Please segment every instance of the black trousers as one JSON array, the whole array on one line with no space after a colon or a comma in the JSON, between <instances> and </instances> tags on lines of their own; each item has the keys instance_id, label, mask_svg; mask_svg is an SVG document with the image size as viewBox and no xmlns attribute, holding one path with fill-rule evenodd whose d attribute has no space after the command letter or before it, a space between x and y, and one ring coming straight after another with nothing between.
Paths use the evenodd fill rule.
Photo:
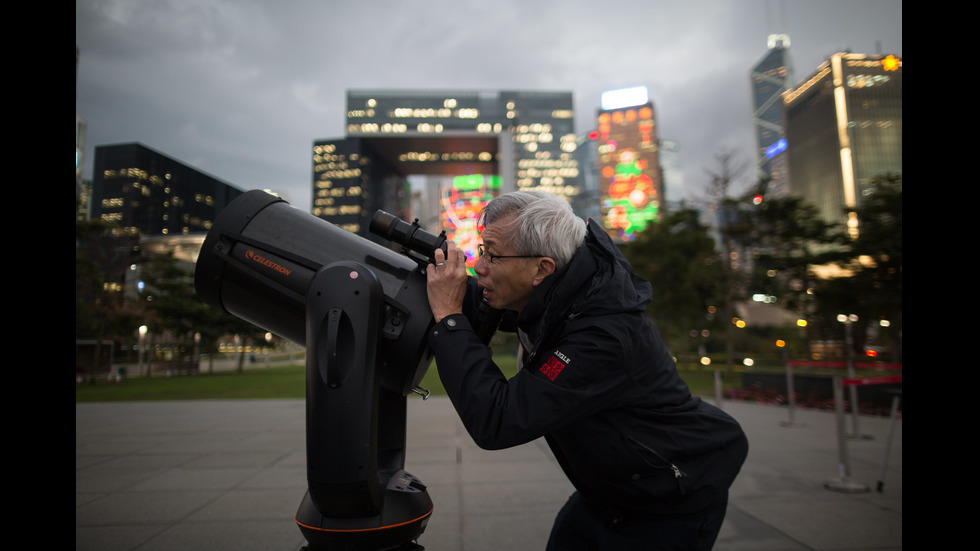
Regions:
<instances>
[{"instance_id":1,"label":"black trousers","mask_svg":"<svg viewBox=\"0 0 980 551\"><path fill-rule=\"evenodd\" d=\"M559 512L555 520L546 551L709 551L713 546L721 528L727 508L727 498L698 518L679 520L642 520L625 518L612 520L592 509L576 491Z\"/></svg>"}]
</instances>

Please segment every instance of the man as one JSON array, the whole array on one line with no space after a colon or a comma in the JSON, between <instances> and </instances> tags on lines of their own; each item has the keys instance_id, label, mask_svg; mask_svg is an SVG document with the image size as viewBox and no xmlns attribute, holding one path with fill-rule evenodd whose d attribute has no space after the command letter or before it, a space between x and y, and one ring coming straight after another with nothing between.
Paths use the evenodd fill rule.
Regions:
<instances>
[{"instance_id":1,"label":"man","mask_svg":"<svg viewBox=\"0 0 980 551\"><path fill-rule=\"evenodd\" d=\"M474 280L466 275L464 254L450 242L445 255L439 249L427 271L428 298L436 324L429 337L442 383L473 440L484 449L503 449L544 437L576 491L557 515L547 550L706 550L712 548L727 509L728 490L747 454L748 443L738 423L725 413L691 395L645 309L652 295L651 285L637 276L600 226L577 218L564 198L542 192L518 191L495 198L481 213L482 243ZM477 335L480 298L494 309L516 313L516 328L521 341L521 369L508 381L492 361L490 350Z\"/></svg>"}]
</instances>

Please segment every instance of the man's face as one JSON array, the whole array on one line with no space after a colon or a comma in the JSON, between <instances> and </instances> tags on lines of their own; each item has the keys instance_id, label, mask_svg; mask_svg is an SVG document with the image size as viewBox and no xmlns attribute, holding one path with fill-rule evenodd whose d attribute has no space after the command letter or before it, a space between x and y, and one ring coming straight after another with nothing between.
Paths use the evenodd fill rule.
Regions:
<instances>
[{"instance_id":1,"label":"man's face","mask_svg":"<svg viewBox=\"0 0 980 551\"><path fill-rule=\"evenodd\" d=\"M498 309L523 310L535 286L554 270L554 261L547 257L513 258L494 258L491 263L491 255L512 256L518 254L509 240L510 230L515 214L487 225L481 235L484 253L478 260L475 266L479 286L483 289L483 295L491 307Z\"/></svg>"}]
</instances>

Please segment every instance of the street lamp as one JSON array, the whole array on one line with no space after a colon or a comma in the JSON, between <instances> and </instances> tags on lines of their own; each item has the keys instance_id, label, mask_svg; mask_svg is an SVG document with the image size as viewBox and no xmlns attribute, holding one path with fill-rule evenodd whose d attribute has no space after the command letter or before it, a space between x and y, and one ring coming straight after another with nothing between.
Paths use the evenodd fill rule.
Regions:
<instances>
[{"instance_id":1,"label":"street lamp","mask_svg":"<svg viewBox=\"0 0 980 551\"><path fill-rule=\"evenodd\" d=\"M266 364L270 364L270 349L273 337L272 332L266 332L264 336L266 343L265 352L265 356Z\"/></svg>"},{"instance_id":2,"label":"street lamp","mask_svg":"<svg viewBox=\"0 0 980 551\"><path fill-rule=\"evenodd\" d=\"M845 346L846 362L848 378L855 378L853 355L853 332L852 325L859 320L857 314L838 314L837 321L845 325ZM858 406L857 385L849 385L851 403L853 432L852 437L860 437L858 425Z\"/></svg>"},{"instance_id":3,"label":"street lamp","mask_svg":"<svg viewBox=\"0 0 980 551\"><path fill-rule=\"evenodd\" d=\"M194 337L193 372L197 374L200 370L200 354L201 332L195 332Z\"/></svg>"},{"instance_id":4,"label":"street lamp","mask_svg":"<svg viewBox=\"0 0 980 551\"><path fill-rule=\"evenodd\" d=\"M145 352L145 343L146 335L148 331L148 327L145 325L141 325L138 329L139 336L138 371L142 377L143 373L143 369Z\"/></svg>"}]
</instances>

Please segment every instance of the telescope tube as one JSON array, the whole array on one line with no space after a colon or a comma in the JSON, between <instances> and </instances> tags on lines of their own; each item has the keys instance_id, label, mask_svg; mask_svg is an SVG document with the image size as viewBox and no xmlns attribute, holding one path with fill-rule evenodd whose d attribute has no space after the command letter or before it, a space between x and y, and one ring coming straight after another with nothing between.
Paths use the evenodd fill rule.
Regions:
<instances>
[{"instance_id":1,"label":"telescope tube","mask_svg":"<svg viewBox=\"0 0 980 551\"><path fill-rule=\"evenodd\" d=\"M204 242L196 265L195 282L197 293L203 302L298 344L306 347L307 295L311 282L319 270L334 263L350 261L362 264L375 274L385 295L382 334L381 358L384 364L380 377L382 386L405 395L418 386L433 358L426 341L427 331L434 325L427 298L425 275L416 261L289 205L286 201L260 190L252 190L235 199L219 215Z\"/></svg>"}]
</instances>

